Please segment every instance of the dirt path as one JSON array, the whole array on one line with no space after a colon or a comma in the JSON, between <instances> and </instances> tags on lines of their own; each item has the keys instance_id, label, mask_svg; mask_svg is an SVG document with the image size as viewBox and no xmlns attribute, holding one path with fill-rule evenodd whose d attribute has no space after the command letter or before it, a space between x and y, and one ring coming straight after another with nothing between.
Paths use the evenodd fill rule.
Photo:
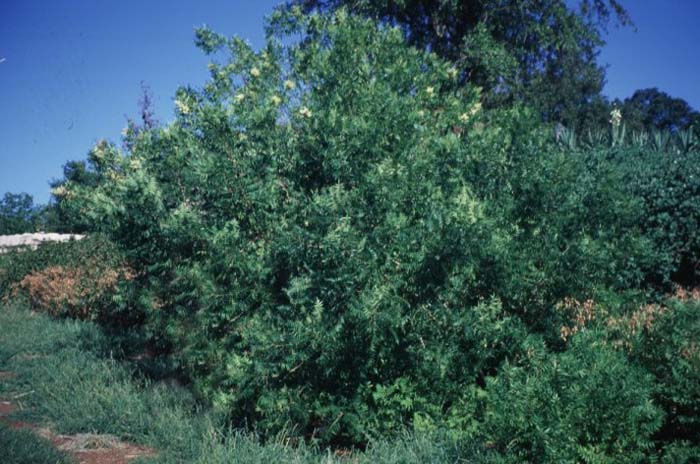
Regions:
<instances>
[{"instance_id":1,"label":"dirt path","mask_svg":"<svg viewBox=\"0 0 700 464\"><path fill-rule=\"evenodd\" d=\"M42 428L30 423L13 420L11 416L20 409L14 402L0 399L0 421L12 428L19 428L28 429L52 443L59 450L65 452L71 456L77 464L127 464L136 458L156 455L156 451L150 448L126 443L111 435L86 434L64 435L57 434L47 428ZM0 381L15 378L15 373L6 371L0 371Z\"/></svg>"}]
</instances>

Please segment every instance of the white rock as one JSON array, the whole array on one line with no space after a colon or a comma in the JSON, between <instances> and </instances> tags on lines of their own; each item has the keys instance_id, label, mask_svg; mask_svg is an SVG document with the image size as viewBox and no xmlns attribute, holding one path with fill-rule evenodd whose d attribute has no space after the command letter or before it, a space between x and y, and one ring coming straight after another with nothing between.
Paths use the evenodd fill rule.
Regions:
<instances>
[{"instance_id":1,"label":"white rock","mask_svg":"<svg viewBox=\"0 0 700 464\"><path fill-rule=\"evenodd\" d=\"M81 240L85 235L73 234L41 233L24 233L26 234L6 235L0 235L0 253L7 251L11 248L18 247L28 247L35 250L42 242L63 242L71 240Z\"/></svg>"}]
</instances>

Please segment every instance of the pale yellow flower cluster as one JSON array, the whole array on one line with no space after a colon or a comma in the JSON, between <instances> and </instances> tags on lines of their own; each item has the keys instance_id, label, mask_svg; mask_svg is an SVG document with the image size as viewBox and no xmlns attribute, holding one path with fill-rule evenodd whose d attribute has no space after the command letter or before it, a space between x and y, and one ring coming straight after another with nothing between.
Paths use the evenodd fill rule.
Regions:
<instances>
[{"instance_id":1,"label":"pale yellow flower cluster","mask_svg":"<svg viewBox=\"0 0 700 464\"><path fill-rule=\"evenodd\" d=\"M285 80L284 83L284 88L287 90L292 90L294 89L296 85L294 81L290 80Z\"/></svg>"},{"instance_id":2,"label":"pale yellow flower cluster","mask_svg":"<svg viewBox=\"0 0 700 464\"><path fill-rule=\"evenodd\" d=\"M190 113L191 109L187 103L179 99L175 99L175 104L178 110L181 114L186 115Z\"/></svg>"},{"instance_id":3,"label":"pale yellow flower cluster","mask_svg":"<svg viewBox=\"0 0 700 464\"><path fill-rule=\"evenodd\" d=\"M434 87L430 86L426 88L426 94L430 97L432 97L434 94Z\"/></svg>"},{"instance_id":4,"label":"pale yellow flower cluster","mask_svg":"<svg viewBox=\"0 0 700 464\"><path fill-rule=\"evenodd\" d=\"M59 186L51 190L51 193L55 196L59 198L67 196L69 192L67 188L63 186Z\"/></svg>"},{"instance_id":5,"label":"pale yellow flower cluster","mask_svg":"<svg viewBox=\"0 0 700 464\"><path fill-rule=\"evenodd\" d=\"M242 93L238 93L234 96L234 100L236 103L240 103L245 99L245 95Z\"/></svg>"},{"instance_id":6,"label":"pale yellow flower cluster","mask_svg":"<svg viewBox=\"0 0 700 464\"><path fill-rule=\"evenodd\" d=\"M259 77L261 74L260 70L256 67L253 67L250 71L250 75L253 77Z\"/></svg>"},{"instance_id":7,"label":"pale yellow flower cluster","mask_svg":"<svg viewBox=\"0 0 700 464\"><path fill-rule=\"evenodd\" d=\"M480 102L476 102L469 110L469 111L462 113L459 117L460 121L465 122L466 122L481 111L482 107L481 103Z\"/></svg>"},{"instance_id":8,"label":"pale yellow flower cluster","mask_svg":"<svg viewBox=\"0 0 700 464\"><path fill-rule=\"evenodd\" d=\"M129 167L133 170L137 170L141 168L141 163L139 159L137 158L132 158L129 162Z\"/></svg>"},{"instance_id":9,"label":"pale yellow flower cluster","mask_svg":"<svg viewBox=\"0 0 700 464\"><path fill-rule=\"evenodd\" d=\"M312 112L311 111L308 107L304 106L302 106L299 110L299 114L304 117L309 118L312 116Z\"/></svg>"},{"instance_id":10,"label":"pale yellow flower cluster","mask_svg":"<svg viewBox=\"0 0 700 464\"><path fill-rule=\"evenodd\" d=\"M107 150L108 146L107 142L104 140L100 140L95 146L93 150L94 156L96 159L100 160L104 158L106 150Z\"/></svg>"},{"instance_id":11,"label":"pale yellow flower cluster","mask_svg":"<svg viewBox=\"0 0 700 464\"><path fill-rule=\"evenodd\" d=\"M449 78L454 79L456 78L458 74L458 70L454 67L450 68L449 68L447 72Z\"/></svg>"},{"instance_id":12,"label":"pale yellow flower cluster","mask_svg":"<svg viewBox=\"0 0 700 464\"><path fill-rule=\"evenodd\" d=\"M273 105L277 106L281 104L282 100L278 95L274 95L271 97L271 101Z\"/></svg>"},{"instance_id":13,"label":"pale yellow flower cluster","mask_svg":"<svg viewBox=\"0 0 700 464\"><path fill-rule=\"evenodd\" d=\"M615 127L619 127L621 125L622 119L622 114L621 112L617 107L610 112L610 118L609 122Z\"/></svg>"}]
</instances>

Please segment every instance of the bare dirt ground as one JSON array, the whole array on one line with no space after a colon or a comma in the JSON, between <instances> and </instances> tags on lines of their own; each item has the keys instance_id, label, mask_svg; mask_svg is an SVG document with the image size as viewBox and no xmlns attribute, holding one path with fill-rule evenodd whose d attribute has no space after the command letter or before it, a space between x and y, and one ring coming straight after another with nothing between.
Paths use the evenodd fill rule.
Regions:
<instances>
[{"instance_id":1,"label":"bare dirt ground","mask_svg":"<svg viewBox=\"0 0 700 464\"><path fill-rule=\"evenodd\" d=\"M131 460L141 457L154 455L155 451L146 447L138 446L121 441L116 437L109 435L86 434L66 435L58 435L45 428L35 429L37 434L47 439L58 449L72 455L77 463L82 464L126 464Z\"/></svg>"},{"instance_id":2,"label":"bare dirt ground","mask_svg":"<svg viewBox=\"0 0 700 464\"><path fill-rule=\"evenodd\" d=\"M10 415L16 411L16 407L10 402L6 401L0 401L0 420L2 420L8 422L10 421L6 421L6 417Z\"/></svg>"}]
</instances>

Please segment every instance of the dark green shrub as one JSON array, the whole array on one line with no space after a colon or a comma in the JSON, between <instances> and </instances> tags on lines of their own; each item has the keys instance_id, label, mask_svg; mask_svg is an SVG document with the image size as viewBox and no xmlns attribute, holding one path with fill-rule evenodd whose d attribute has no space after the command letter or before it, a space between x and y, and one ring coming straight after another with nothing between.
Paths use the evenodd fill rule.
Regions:
<instances>
[{"instance_id":1,"label":"dark green shrub","mask_svg":"<svg viewBox=\"0 0 700 464\"><path fill-rule=\"evenodd\" d=\"M500 462L562 463L567 462L612 463L639 463L654 451L653 433L659 428L664 414L652 401L654 386L652 376L639 367L631 366L625 356L604 342L604 337L594 331L586 330L574 336L565 352L558 354L548 354L541 343L534 343L526 352L526 357L519 362L506 364L497 376L489 378L487 384L488 397L484 422L480 431L489 447L498 452L502 457L494 460Z\"/></svg>"},{"instance_id":2,"label":"dark green shrub","mask_svg":"<svg viewBox=\"0 0 700 464\"><path fill-rule=\"evenodd\" d=\"M666 416L663 426L655 438L664 446L668 448L666 454L687 455L685 461L679 458L678 462L695 462L700 459L700 302L696 299L682 300L673 298L664 306L657 305L653 311L640 312L631 328L635 336L631 345L632 357L656 377L654 396L656 403L664 409Z\"/></svg>"},{"instance_id":3,"label":"dark green shrub","mask_svg":"<svg viewBox=\"0 0 700 464\"><path fill-rule=\"evenodd\" d=\"M509 265L509 277L499 283L498 291L506 306L514 308L533 329L548 335L548 339L557 338L560 321L554 308L566 298L589 299L600 289L622 290L639 287L660 259L660 254L653 241L642 234L643 202L626 191L624 174L600 152L551 152L547 146L534 148L531 142L517 147L515 153L523 159L514 164L507 186L513 190L502 203L508 205L505 216L514 238L506 255Z\"/></svg>"},{"instance_id":4,"label":"dark green shrub","mask_svg":"<svg viewBox=\"0 0 700 464\"><path fill-rule=\"evenodd\" d=\"M582 163L583 172L597 180L607 179L607 187L617 192L616 203L596 205L595 211L610 215L605 223L608 229L625 226L625 222L615 221L614 209L623 211L632 222L627 221L627 227L633 226L639 229L644 239L642 243L649 248L645 261L636 263L643 284L669 290L672 283L690 286L697 284L700 264L700 213L700 149L694 135L690 132L673 135L669 133L635 134L627 140L617 140L601 134L600 141L590 144L583 149L576 149L574 141L564 145L569 156L573 153ZM658 142L659 138L668 139L665 143Z\"/></svg>"},{"instance_id":5,"label":"dark green shrub","mask_svg":"<svg viewBox=\"0 0 700 464\"><path fill-rule=\"evenodd\" d=\"M657 248L664 251L667 255L666 262L660 260L657 279L673 280L683 285L693 285L698 283L700 263L700 150L684 152L674 150L660 151L649 149L640 150L630 149L616 155L616 160L625 172L625 184L632 196L642 199L645 209L642 225L645 236L654 242Z\"/></svg>"}]
</instances>

